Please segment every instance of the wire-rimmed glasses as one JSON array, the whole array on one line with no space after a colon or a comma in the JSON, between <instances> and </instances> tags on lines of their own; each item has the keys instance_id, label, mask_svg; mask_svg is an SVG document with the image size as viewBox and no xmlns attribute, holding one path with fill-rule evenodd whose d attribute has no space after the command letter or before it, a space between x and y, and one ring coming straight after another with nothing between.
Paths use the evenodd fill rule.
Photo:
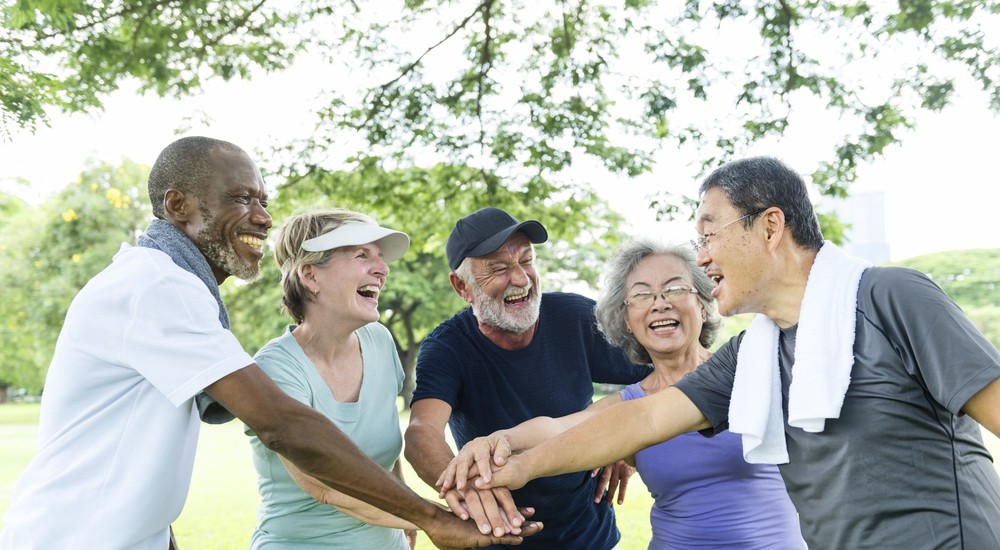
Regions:
<instances>
[{"instance_id":1,"label":"wire-rimmed glasses","mask_svg":"<svg viewBox=\"0 0 1000 550\"><path fill-rule=\"evenodd\" d=\"M729 222L723 225L714 231L702 235L694 239L689 241L696 253L703 249L709 252L709 239L717 234L727 227L747 218L758 215L766 210L766 208L750 213Z\"/></svg>"},{"instance_id":2,"label":"wire-rimmed glasses","mask_svg":"<svg viewBox=\"0 0 1000 550\"><path fill-rule=\"evenodd\" d=\"M654 303L657 296L661 297L666 302L673 302L681 299L684 295L697 293L696 289L688 285L676 285L667 287L653 291L643 291L632 294L625 299L625 304L630 307L639 308L648 308Z\"/></svg>"}]
</instances>

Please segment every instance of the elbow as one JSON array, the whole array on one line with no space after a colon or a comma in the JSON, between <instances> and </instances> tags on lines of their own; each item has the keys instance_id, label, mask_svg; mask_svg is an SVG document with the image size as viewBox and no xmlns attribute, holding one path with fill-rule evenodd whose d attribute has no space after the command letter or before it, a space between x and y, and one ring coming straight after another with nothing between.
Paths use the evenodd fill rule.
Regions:
<instances>
[{"instance_id":1,"label":"elbow","mask_svg":"<svg viewBox=\"0 0 1000 550\"><path fill-rule=\"evenodd\" d=\"M406 460L412 464L419 458L420 453L418 447L418 443L420 439L417 429L411 424L404 432L404 445L403 454Z\"/></svg>"},{"instance_id":2,"label":"elbow","mask_svg":"<svg viewBox=\"0 0 1000 550\"><path fill-rule=\"evenodd\" d=\"M261 430L254 430L256 435L264 446L270 450L282 455L285 455L287 451L288 439L282 429L276 427L267 427Z\"/></svg>"}]
</instances>

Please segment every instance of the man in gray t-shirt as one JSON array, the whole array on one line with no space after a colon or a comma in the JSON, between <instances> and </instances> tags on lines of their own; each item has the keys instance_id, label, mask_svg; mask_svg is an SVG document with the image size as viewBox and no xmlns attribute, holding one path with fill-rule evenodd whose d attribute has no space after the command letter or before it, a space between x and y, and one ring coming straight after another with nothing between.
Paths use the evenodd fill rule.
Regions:
<instances>
[{"instance_id":1,"label":"man in gray t-shirt","mask_svg":"<svg viewBox=\"0 0 1000 550\"><path fill-rule=\"evenodd\" d=\"M936 285L915 271L898 268L868 268L859 283L852 373L839 418L827 419L822 432L810 433L788 426L788 388L795 371L794 347L803 298L817 254L824 242L803 180L776 158L758 157L728 163L711 174L700 187L701 201L696 218L698 261L717 285L713 293L722 314L759 313L774 321L780 329L779 350L788 462L779 467L801 518L803 535L812 549L955 548L971 550L1000 547L1000 481L982 442L978 423L1000 436L1000 354ZM718 432L726 428L741 335L726 343L709 361L666 391L611 407L562 435L506 461L506 465L477 482L479 487L504 486L515 488L533 478L596 467L688 431Z\"/></svg>"},{"instance_id":2,"label":"man in gray t-shirt","mask_svg":"<svg viewBox=\"0 0 1000 550\"><path fill-rule=\"evenodd\" d=\"M787 424L787 398L793 370L797 324L780 330L779 349L789 463L778 465L796 509L810 548L852 549L869 548L1000 548L1000 484L976 422L962 413L961 407L980 389L1000 375L998 354L952 301L924 275L910 269L877 267L866 270L859 287L854 348L855 361L840 418L827 420L823 432L813 434ZM676 385L710 421L716 433L728 425L729 402L742 335L729 341L704 365Z\"/></svg>"}]
</instances>

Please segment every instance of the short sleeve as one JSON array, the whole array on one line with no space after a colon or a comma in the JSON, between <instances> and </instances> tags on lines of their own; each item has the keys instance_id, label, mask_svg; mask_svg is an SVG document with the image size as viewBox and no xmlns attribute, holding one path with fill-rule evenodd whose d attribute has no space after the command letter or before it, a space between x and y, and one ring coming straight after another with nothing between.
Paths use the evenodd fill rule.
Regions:
<instances>
[{"instance_id":1,"label":"short sleeve","mask_svg":"<svg viewBox=\"0 0 1000 550\"><path fill-rule=\"evenodd\" d=\"M1000 353L981 333L958 306L934 282L918 271L904 268L874 268L864 294L859 297L859 308L867 321L872 323L883 332L895 348L909 374L921 380L934 399L954 414L959 414L967 401L991 382L1000 377Z\"/></svg>"},{"instance_id":2,"label":"short sleeve","mask_svg":"<svg viewBox=\"0 0 1000 550\"><path fill-rule=\"evenodd\" d=\"M461 386L461 363L452 350L447 347L436 338L429 336L420 347L416 368L416 385L411 403L422 399L431 398L439 399L449 404L453 409L457 407L459 391Z\"/></svg>"},{"instance_id":3,"label":"short sleeve","mask_svg":"<svg viewBox=\"0 0 1000 550\"><path fill-rule=\"evenodd\" d=\"M736 368L738 348L744 332L724 344L704 363L677 382L675 386L685 394L705 416L713 426L712 433L717 433L727 429L729 408Z\"/></svg>"},{"instance_id":4,"label":"short sleeve","mask_svg":"<svg viewBox=\"0 0 1000 550\"><path fill-rule=\"evenodd\" d=\"M186 273L165 274L151 281L136 294L130 306L130 319L124 334L122 354L125 362L133 367L177 407L221 378L253 363L253 359L242 347L234 335L220 324L218 305L201 281Z\"/></svg>"}]
</instances>

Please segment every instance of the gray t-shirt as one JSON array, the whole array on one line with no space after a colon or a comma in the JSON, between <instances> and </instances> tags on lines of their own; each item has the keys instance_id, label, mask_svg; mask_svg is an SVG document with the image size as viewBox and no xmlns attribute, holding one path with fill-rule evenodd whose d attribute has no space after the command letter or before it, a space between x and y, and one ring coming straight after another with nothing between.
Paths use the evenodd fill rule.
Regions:
<instances>
[{"instance_id":1,"label":"gray t-shirt","mask_svg":"<svg viewBox=\"0 0 1000 550\"><path fill-rule=\"evenodd\" d=\"M877 267L866 270L859 287L854 351L855 362L840 418L827 420L823 433L809 433L787 425L787 392L794 369L795 326L780 333L780 361L789 463L779 467L802 524L803 535L811 549L960 548L971 550L1000 547L1000 484L990 456L982 442L979 425L960 411L968 399L1000 376L1000 353L932 281L912 269ZM723 345L708 362L676 384L710 420L716 433L728 426L728 410L741 334Z\"/></svg>"}]
</instances>

